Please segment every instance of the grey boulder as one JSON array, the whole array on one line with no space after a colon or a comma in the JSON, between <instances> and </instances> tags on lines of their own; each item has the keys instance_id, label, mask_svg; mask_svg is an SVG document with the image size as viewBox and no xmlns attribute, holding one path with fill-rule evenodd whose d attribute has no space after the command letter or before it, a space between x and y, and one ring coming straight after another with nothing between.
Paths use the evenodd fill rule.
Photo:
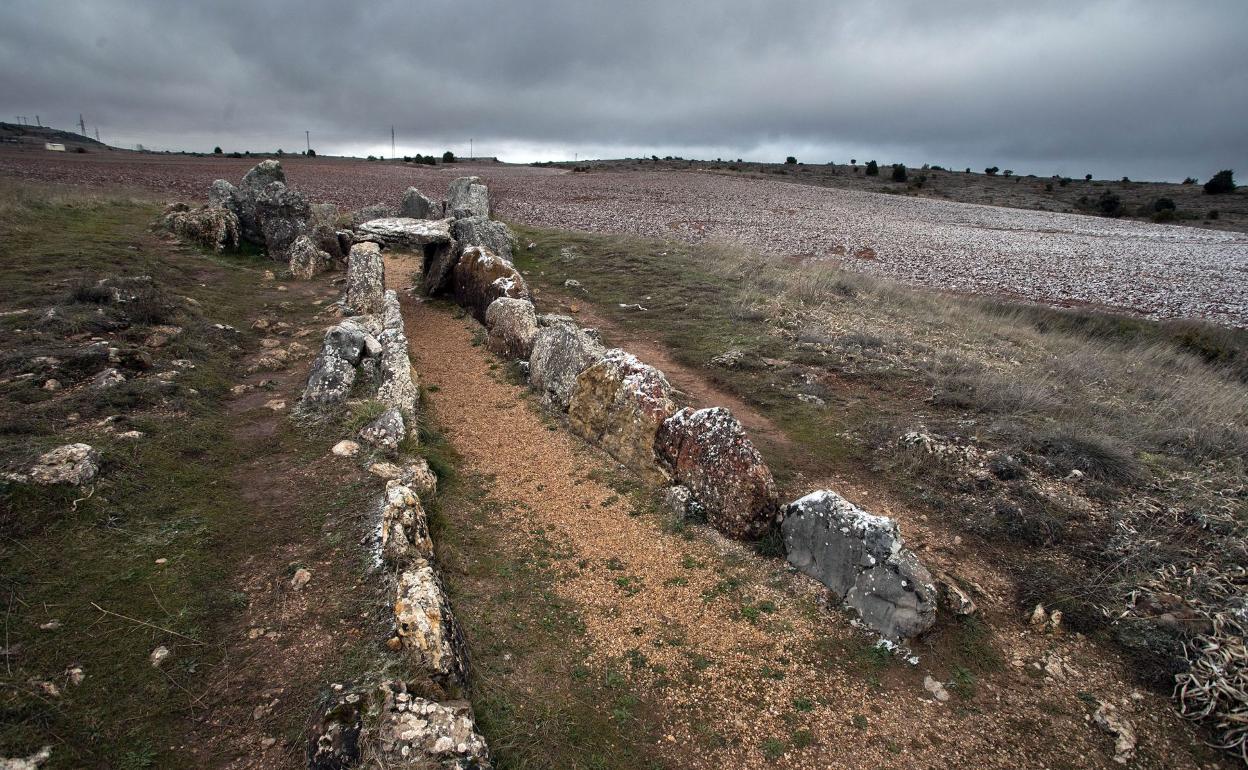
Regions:
<instances>
[{"instance_id":1,"label":"grey boulder","mask_svg":"<svg viewBox=\"0 0 1248 770\"><path fill-rule=\"evenodd\" d=\"M392 407L387 409L378 417L359 431L359 437L367 443L384 452L392 454L397 453L398 447L405 436L405 423L403 415L398 408Z\"/></svg>"},{"instance_id":2,"label":"grey boulder","mask_svg":"<svg viewBox=\"0 0 1248 770\"><path fill-rule=\"evenodd\" d=\"M77 486L91 482L98 473L100 456L97 450L85 443L76 443L61 446L40 456L29 472L30 482L41 485L68 484Z\"/></svg>"},{"instance_id":3,"label":"grey boulder","mask_svg":"<svg viewBox=\"0 0 1248 770\"><path fill-rule=\"evenodd\" d=\"M451 227L452 235L461 248L469 246L481 246L508 260L512 260L514 237L509 228L501 222L477 215L455 219Z\"/></svg>"},{"instance_id":4,"label":"grey boulder","mask_svg":"<svg viewBox=\"0 0 1248 770\"><path fill-rule=\"evenodd\" d=\"M926 632L935 623L938 593L931 575L912 552L905 548L897 524L892 519L867 513L830 490L819 490L785 506L781 530L789 563L826 586L846 604L856 610L865 624L885 637L896 639L910 638Z\"/></svg>"},{"instance_id":5,"label":"grey boulder","mask_svg":"<svg viewBox=\"0 0 1248 770\"><path fill-rule=\"evenodd\" d=\"M425 196L416 187L409 187L403 194L398 212L399 217L419 219L442 219L441 202L435 202Z\"/></svg>"},{"instance_id":6,"label":"grey boulder","mask_svg":"<svg viewBox=\"0 0 1248 770\"><path fill-rule=\"evenodd\" d=\"M481 181L479 177L471 176L454 179L449 185L446 210L447 214L455 218L471 217L476 216L488 218L490 214L487 188Z\"/></svg>"},{"instance_id":7,"label":"grey boulder","mask_svg":"<svg viewBox=\"0 0 1248 770\"><path fill-rule=\"evenodd\" d=\"M570 323L566 324L561 323L540 328L534 337L529 358L529 384L550 405L563 411L567 411L578 375L592 364L602 359L606 352L604 348L594 337Z\"/></svg>"},{"instance_id":8,"label":"grey boulder","mask_svg":"<svg viewBox=\"0 0 1248 770\"><path fill-rule=\"evenodd\" d=\"M352 246L348 260L347 288L344 303L348 309L355 313L366 314L378 313L384 309L384 263L378 243L365 241Z\"/></svg>"},{"instance_id":9,"label":"grey boulder","mask_svg":"<svg viewBox=\"0 0 1248 770\"><path fill-rule=\"evenodd\" d=\"M505 358L527 360L530 355L534 338L538 331L537 319L533 304L527 300L503 297L493 301L487 308L485 316L485 325L488 330L488 346L491 351Z\"/></svg>"},{"instance_id":10,"label":"grey boulder","mask_svg":"<svg viewBox=\"0 0 1248 770\"><path fill-rule=\"evenodd\" d=\"M331 255L322 249L307 235L300 235L291 245L288 251L289 259L289 270L294 277L306 280L331 269L333 264L333 259Z\"/></svg>"}]
</instances>

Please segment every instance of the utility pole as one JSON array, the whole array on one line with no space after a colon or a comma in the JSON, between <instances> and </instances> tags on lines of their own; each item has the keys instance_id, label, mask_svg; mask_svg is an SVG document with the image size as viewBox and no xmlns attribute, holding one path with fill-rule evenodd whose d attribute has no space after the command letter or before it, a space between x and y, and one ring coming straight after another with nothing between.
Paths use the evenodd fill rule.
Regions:
<instances>
[{"instance_id":1,"label":"utility pole","mask_svg":"<svg viewBox=\"0 0 1248 770\"><path fill-rule=\"evenodd\" d=\"M95 137L98 143L100 141L99 130L98 132L98 127L99 126L95 127Z\"/></svg>"},{"instance_id":2,"label":"utility pole","mask_svg":"<svg viewBox=\"0 0 1248 770\"><path fill-rule=\"evenodd\" d=\"M391 128L392 150L392 154L391 158L393 159L396 155L395 144L395 132L393 124Z\"/></svg>"},{"instance_id":3,"label":"utility pole","mask_svg":"<svg viewBox=\"0 0 1248 770\"><path fill-rule=\"evenodd\" d=\"M310 151L310 132L307 130L305 130L305 139L306 149Z\"/></svg>"},{"instance_id":4,"label":"utility pole","mask_svg":"<svg viewBox=\"0 0 1248 770\"><path fill-rule=\"evenodd\" d=\"M86 135L85 122L83 118L82 114L80 114L79 127L80 125L80 135Z\"/></svg>"},{"instance_id":5,"label":"utility pole","mask_svg":"<svg viewBox=\"0 0 1248 770\"><path fill-rule=\"evenodd\" d=\"M470 138L470 149L469 158L471 161L474 157L473 150L473 140L474 139Z\"/></svg>"},{"instance_id":6,"label":"utility pole","mask_svg":"<svg viewBox=\"0 0 1248 770\"><path fill-rule=\"evenodd\" d=\"M36 115L36 123L38 127L42 127L41 121L39 115Z\"/></svg>"}]
</instances>

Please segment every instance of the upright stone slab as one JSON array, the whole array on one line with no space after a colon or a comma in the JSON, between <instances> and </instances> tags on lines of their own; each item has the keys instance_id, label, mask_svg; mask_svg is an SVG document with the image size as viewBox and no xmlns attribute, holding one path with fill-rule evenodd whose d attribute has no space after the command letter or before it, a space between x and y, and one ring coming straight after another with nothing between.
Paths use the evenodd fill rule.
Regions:
<instances>
[{"instance_id":1,"label":"upright stone slab","mask_svg":"<svg viewBox=\"0 0 1248 770\"><path fill-rule=\"evenodd\" d=\"M774 524L778 510L777 494L772 474L740 424L727 409L716 407L702 410L682 409L664 422L656 439L656 451L676 482L686 486L712 526L728 536L740 539L752 539L762 536Z\"/></svg>"},{"instance_id":2,"label":"upright stone slab","mask_svg":"<svg viewBox=\"0 0 1248 770\"><path fill-rule=\"evenodd\" d=\"M470 247L465 249L454 269L454 295L457 303L470 310L478 321L485 323L485 312L493 301L502 297L529 300L530 296L526 282L510 262L480 247Z\"/></svg>"},{"instance_id":3,"label":"upright stone slab","mask_svg":"<svg viewBox=\"0 0 1248 770\"><path fill-rule=\"evenodd\" d=\"M527 300L502 297L491 303L487 309L485 323L488 330L488 346L491 351L505 358L527 360L530 355L534 338L538 331L537 319L533 304Z\"/></svg>"},{"instance_id":4,"label":"upright stone slab","mask_svg":"<svg viewBox=\"0 0 1248 770\"><path fill-rule=\"evenodd\" d=\"M449 185L447 201L447 215L457 219L467 217L483 217L488 218L490 214L487 188L481 181L479 177L471 176L454 179Z\"/></svg>"},{"instance_id":5,"label":"upright stone slab","mask_svg":"<svg viewBox=\"0 0 1248 770\"><path fill-rule=\"evenodd\" d=\"M668 481L667 475L658 462L654 450L656 437L662 423L676 411L671 395L671 388L661 371L643 363L623 350L614 349L606 352L605 356L579 374L570 401L568 413L570 427L577 434L601 447L623 464L653 483L662 484Z\"/></svg>"},{"instance_id":6,"label":"upright stone slab","mask_svg":"<svg viewBox=\"0 0 1248 770\"><path fill-rule=\"evenodd\" d=\"M532 348L529 358L529 384L551 406L567 412L578 375L605 356L606 351L594 337L579 328L570 319L565 323L550 323L539 329L533 339Z\"/></svg>"},{"instance_id":7,"label":"upright stone slab","mask_svg":"<svg viewBox=\"0 0 1248 770\"><path fill-rule=\"evenodd\" d=\"M786 506L781 529L789 563L824 584L845 603L858 611L864 623L882 635L894 639L909 638L927 631L935 623L938 592L931 575L912 552L905 548L896 523L890 518L869 514L830 490L819 490Z\"/></svg>"},{"instance_id":8,"label":"upright stone slab","mask_svg":"<svg viewBox=\"0 0 1248 770\"><path fill-rule=\"evenodd\" d=\"M512 260L514 236L505 224L482 216L471 216L453 220L451 227L452 235L461 248L472 246L480 246L508 260Z\"/></svg>"},{"instance_id":9,"label":"upright stone slab","mask_svg":"<svg viewBox=\"0 0 1248 770\"><path fill-rule=\"evenodd\" d=\"M433 201L425 196L416 187L409 187L403 194L399 209L399 217L429 220L442 218L441 204Z\"/></svg>"},{"instance_id":10,"label":"upright stone slab","mask_svg":"<svg viewBox=\"0 0 1248 770\"><path fill-rule=\"evenodd\" d=\"M369 241L363 241L352 246L348 260L348 271L345 304L350 311L359 314L370 314L382 312L384 308L384 263L379 244Z\"/></svg>"}]
</instances>

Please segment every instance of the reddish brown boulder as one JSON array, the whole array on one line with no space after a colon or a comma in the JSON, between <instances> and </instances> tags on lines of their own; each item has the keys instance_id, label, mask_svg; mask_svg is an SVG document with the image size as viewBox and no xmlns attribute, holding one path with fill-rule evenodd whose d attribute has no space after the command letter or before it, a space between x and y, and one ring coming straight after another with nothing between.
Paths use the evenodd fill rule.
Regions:
<instances>
[{"instance_id":1,"label":"reddish brown boulder","mask_svg":"<svg viewBox=\"0 0 1248 770\"><path fill-rule=\"evenodd\" d=\"M683 409L664 421L656 437L656 453L677 482L688 487L696 504L705 512L708 522L723 534L740 539L754 539L765 533L775 520L778 509L777 493L772 475L740 424L727 409L718 407L700 410Z\"/></svg>"},{"instance_id":2,"label":"reddish brown boulder","mask_svg":"<svg viewBox=\"0 0 1248 770\"><path fill-rule=\"evenodd\" d=\"M530 296L526 282L510 262L481 247L469 247L464 250L454 268L454 298L458 304L470 310L479 322L484 323L486 310L493 301L502 297L529 300Z\"/></svg>"}]
</instances>

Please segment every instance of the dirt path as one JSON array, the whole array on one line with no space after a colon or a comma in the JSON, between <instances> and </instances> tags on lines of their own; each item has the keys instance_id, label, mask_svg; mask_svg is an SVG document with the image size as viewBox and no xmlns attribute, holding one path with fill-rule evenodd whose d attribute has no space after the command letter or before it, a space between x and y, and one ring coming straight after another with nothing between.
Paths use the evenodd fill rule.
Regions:
<instances>
[{"instance_id":1,"label":"dirt path","mask_svg":"<svg viewBox=\"0 0 1248 770\"><path fill-rule=\"evenodd\" d=\"M488 493L506 506L494 536L521 549L520 531L539 527L557 546L558 595L577 610L591 648L590 665L620 670L651 707L645 716L658 739L654 751L672 766L708 768L789 766L892 767L962 766L972 761L987 767L1037 766L1110 767L1109 739L1088 726L1079 691L1122 691L1115 671L1098 663L1083 640L1014 632L993 655L1030 661L1054 649L1080 660L1078 681L1045 681L1011 665L981 675L953 704L939 705L925 695L921 683L925 672L949 682L954 660L969 668L990 643L948 628L917 650L921 662L912 666L873 651L874 638L853 627L844 613L822 609L814 586L782 565L701 529L693 535L667 531L654 516L639 516L606 480L617 470L612 460L550 423L521 386L506 381L498 362L472 341L479 326L452 308L403 296L415 367L431 397L437 422L462 457L461 472L487 481ZM410 286L409 266L387 261L392 287ZM1177 767L1187 758L1166 757Z\"/></svg>"}]
</instances>

